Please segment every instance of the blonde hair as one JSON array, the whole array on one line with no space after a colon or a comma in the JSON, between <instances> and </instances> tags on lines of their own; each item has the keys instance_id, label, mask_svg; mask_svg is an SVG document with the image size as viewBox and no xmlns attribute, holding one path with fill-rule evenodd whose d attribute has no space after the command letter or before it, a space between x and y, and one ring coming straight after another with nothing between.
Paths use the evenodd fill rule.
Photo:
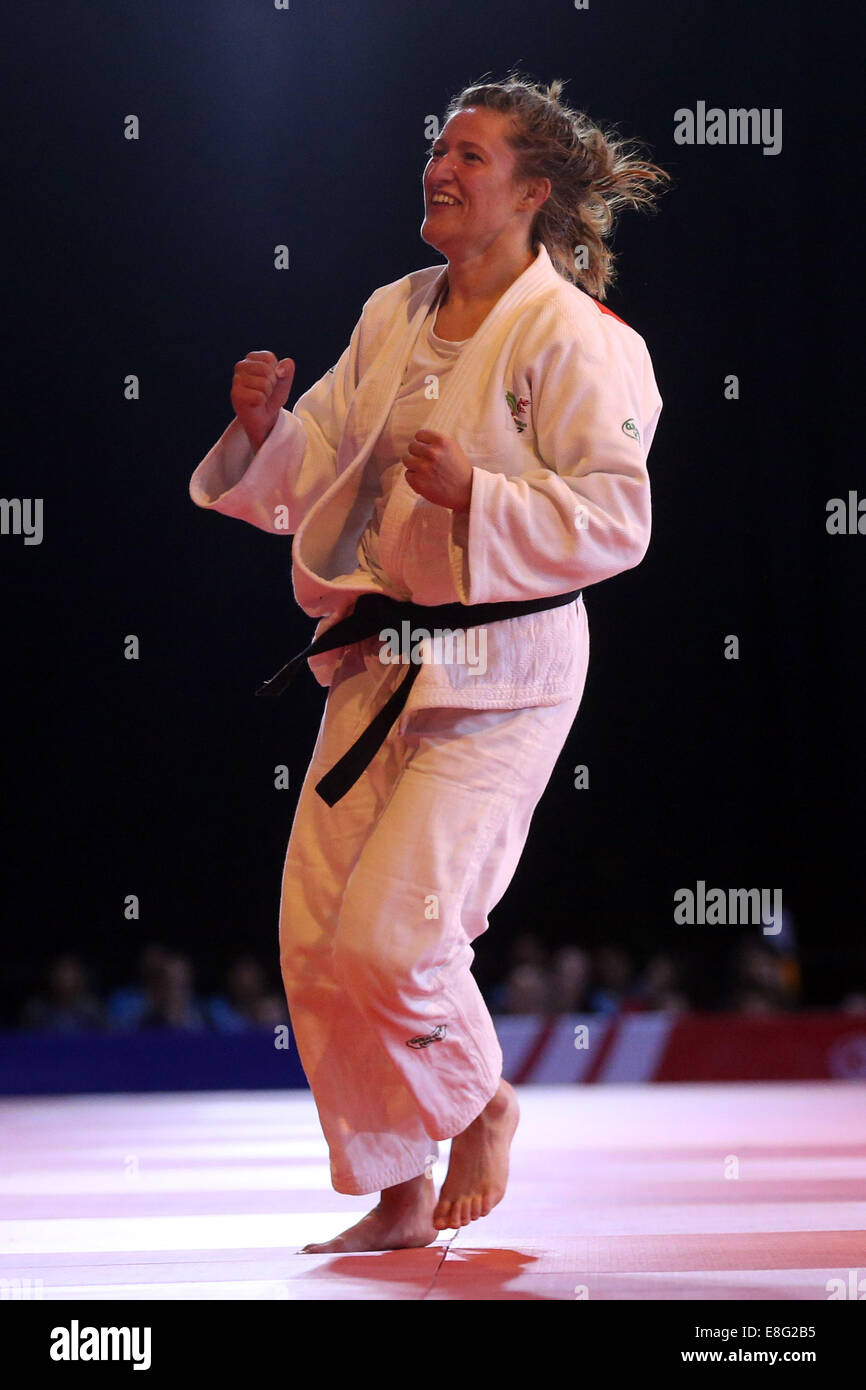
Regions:
<instances>
[{"instance_id":1,"label":"blonde hair","mask_svg":"<svg viewBox=\"0 0 866 1390\"><path fill-rule=\"evenodd\" d=\"M617 214L623 206L652 210L671 175L645 158L638 143L623 141L614 129L602 129L583 112L570 107L560 99L564 82L558 78L545 87L511 70L503 82L472 84L450 99L444 121L471 105L497 111L513 118L505 139L515 152L514 182L548 177L552 190L533 220L530 236L533 249L543 242L559 275L602 301L616 277L615 254L605 241L613 232ZM585 247L587 266L577 264L575 252Z\"/></svg>"}]
</instances>

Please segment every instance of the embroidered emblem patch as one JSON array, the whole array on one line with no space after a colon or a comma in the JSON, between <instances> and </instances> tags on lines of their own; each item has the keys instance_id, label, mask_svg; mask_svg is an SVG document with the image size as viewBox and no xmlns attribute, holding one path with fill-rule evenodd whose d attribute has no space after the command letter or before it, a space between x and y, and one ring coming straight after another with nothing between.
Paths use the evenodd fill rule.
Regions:
<instances>
[{"instance_id":1,"label":"embroidered emblem patch","mask_svg":"<svg viewBox=\"0 0 866 1390\"><path fill-rule=\"evenodd\" d=\"M630 417L623 422L621 427L624 432L638 442L640 442L640 434L633 418Z\"/></svg>"},{"instance_id":2,"label":"embroidered emblem patch","mask_svg":"<svg viewBox=\"0 0 866 1390\"><path fill-rule=\"evenodd\" d=\"M407 1045L413 1048L418 1049L424 1048L433 1042L444 1039L446 1035L446 1024L441 1024L436 1026L429 1035L417 1037L407 1041Z\"/></svg>"},{"instance_id":3,"label":"embroidered emblem patch","mask_svg":"<svg viewBox=\"0 0 866 1390\"><path fill-rule=\"evenodd\" d=\"M526 415L531 403L529 398L517 397L512 391L506 391L505 396L509 409L518 431L522 432L526 429L529 422Z\"/></svg>"}]
</instances>

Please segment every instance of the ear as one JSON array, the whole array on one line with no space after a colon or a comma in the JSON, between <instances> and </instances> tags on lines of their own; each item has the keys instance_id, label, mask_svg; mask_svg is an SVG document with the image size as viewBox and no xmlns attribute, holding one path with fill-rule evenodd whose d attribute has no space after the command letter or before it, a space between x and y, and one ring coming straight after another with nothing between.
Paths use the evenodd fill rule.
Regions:
<instances>
[{"instance_id":1,"label":"ear","mask_svg":"<svg viewBox=\"0 0 866 1390\"><path fill-rule=\"evenodd\" d=\"M525 208L540 209L549 197L552 187L550 179L545 177L532 180L524 185L524 192L521 200Z\"/></svg>"}]
</instances>

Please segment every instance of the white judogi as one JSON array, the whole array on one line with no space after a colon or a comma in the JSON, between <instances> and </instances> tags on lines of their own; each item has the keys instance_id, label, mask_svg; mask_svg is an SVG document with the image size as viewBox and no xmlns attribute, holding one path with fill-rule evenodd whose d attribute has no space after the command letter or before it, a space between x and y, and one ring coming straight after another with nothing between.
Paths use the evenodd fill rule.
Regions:
<instances>
[{"instance_id":1,"label":"white judogi","mask_svg":"<svg viewBox=\"0 0 866 1390\"><path fill-rule=\"evenodd\" d=\"M647 348L641 336L556 272L542 244L534 261L501 297L464 348L440 398L432 401L426 425L459 440L475 467L469 518L429 503L402 481L391 497L379 539L382 557L395 587L423 605L460 601L455 574L455 545L467 533L470 604L535 597L586 587L640 563L650 540L650 491L646 460L662 406ZM374 575L346 584L357 563L356 545L373 508L365 470L431 306L443 288L447 265L421 269L372 293L339 362L288 410L281 411L271 434L255 455L238 420L232 422L192 475L189 492L197 505L239 518L279 536L293 535L292 576L296 600L324 631L350 610L359 593L383 589ZM487 673L470 678L461 670L425 664L413 687L406 711L431 705L490 708L556 703L574 694L588 641L582 602L490 626ZM341 656L340 649L310 658L319 683L328 685ZM513 413L505 394L528 404Z\"/></svg>"},{"instance_id":2,"label":"white judogi","mask_svg":"<svg viewBox=\"0 0 866 1390\"><path fill-rule=\"evenodd\" d=\"M646 459L662 405L643 338L557 274L541 245L534 262L507 290L473 336L463 344L445 344L431 332L446 266L429 267L373 293L338 364L286 411L255 455L235 420L193 473L189 492L196 503L295 539L292 552L294 594L323 632L372 589L427 605L521 599L567 593L639 563L649 542L650 504ZM486 625L486 670L455 661L424 661L401 717L359 781L332 807L316 796L315 783L342 755L406 673L404 666L382 665L377 637L309 659L317 679L330 688L312 761L301 792L286 857L280 913L281 962L294 1033L329 1145L333 1186L345 1194L376 1191L419 1174L438 1153L435 1141L463 1131L497 1089L502 1057L491 1021L470 971L472 946L514 873L536 807L579 707L588 665L588 632L583 601ZM474 466L471 512L460 515L421 499L408 485L398 457L421 425L458 439Z\"/></svg>"}]
</instances>

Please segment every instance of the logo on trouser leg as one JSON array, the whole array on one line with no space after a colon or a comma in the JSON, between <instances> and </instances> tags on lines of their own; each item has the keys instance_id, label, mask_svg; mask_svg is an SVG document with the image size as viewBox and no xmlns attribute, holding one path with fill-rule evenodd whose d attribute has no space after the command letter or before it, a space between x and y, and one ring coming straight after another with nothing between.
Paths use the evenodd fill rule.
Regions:
<instances>
[{"instance_id":1,"label":"logo on trouser leg","mask_svg":"<svg viewBox=\"0 0 866 1390\"><path fill-rule=\"evenodd\" d=\"M446 1034L446 1024L439 1024L429 1035L416 1037L407 1041L407 1045L413 1048L419 1049L427 1047L431 1043L445 1038Z\"/></svg>"}]
</instances>

